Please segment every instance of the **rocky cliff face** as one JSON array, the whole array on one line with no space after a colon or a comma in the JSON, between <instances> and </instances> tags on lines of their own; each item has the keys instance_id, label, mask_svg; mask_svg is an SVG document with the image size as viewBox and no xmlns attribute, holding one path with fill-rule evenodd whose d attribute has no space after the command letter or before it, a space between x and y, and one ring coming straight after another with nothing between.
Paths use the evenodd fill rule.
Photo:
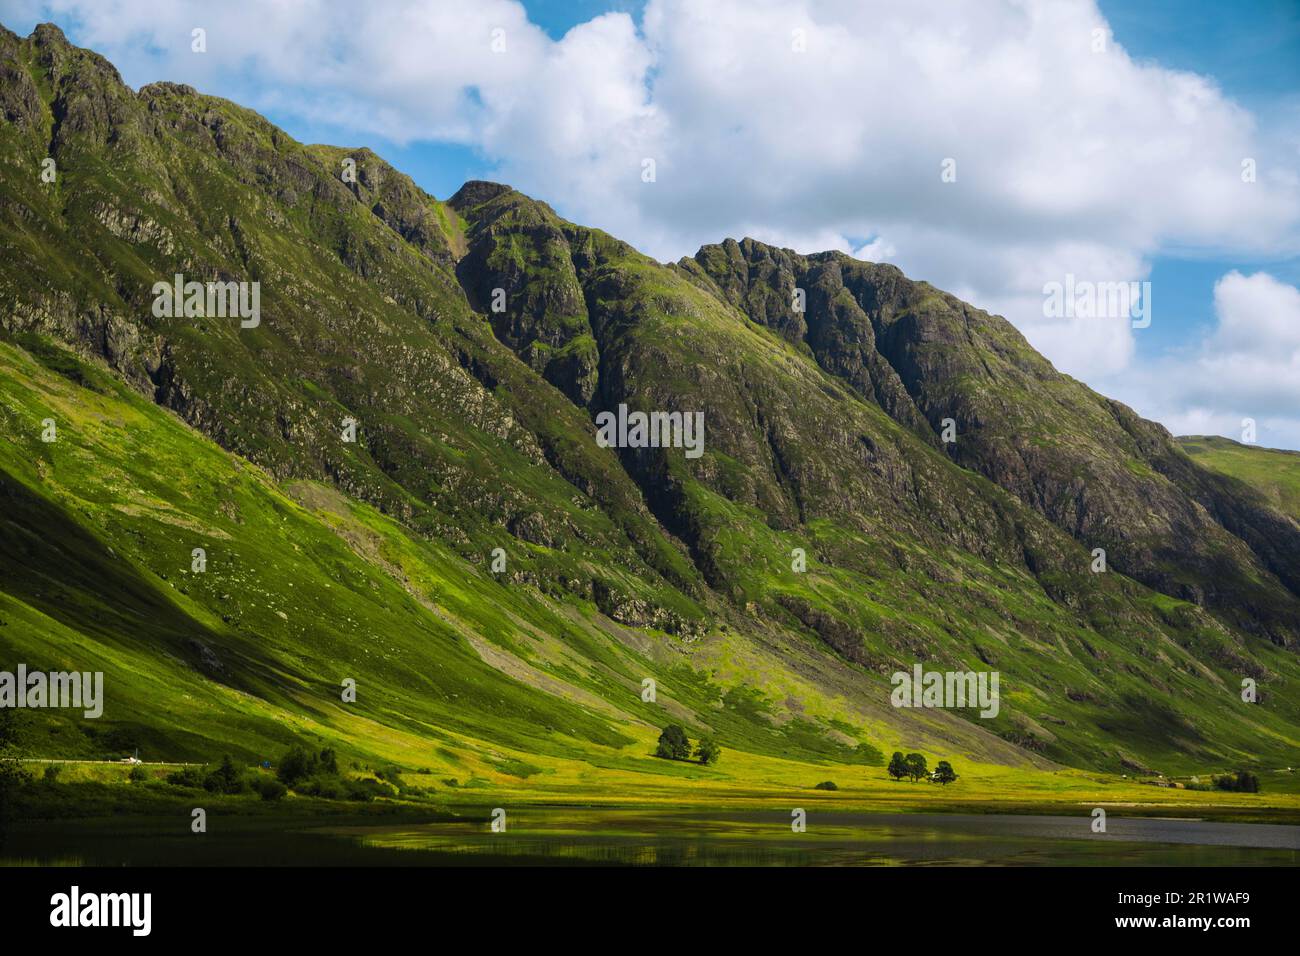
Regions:
<instances>
[{"instance_id":1,"label":"rocky cliff face","mask_svg":"<svg viewBox=\"0 0 1300 956\"><path fill-rule=\"evenodd\" d=\"M1004 319L980 311L924 283L909 280L893 267L857 262L835 252L806 257L747 240L706 247L679 267L793 343L806 347L820 365L928 441L939 440L945 418L956 425L956 441L943 444L953 461L981 473L1088 546L1105 548L1111 566L1166 594L1211 607L1233 622L1287 646L1297 641L1300 529L1255 496L1228 489L1190 461L1165 430L1054 370ZM806 291L807 312L796 316L788 307L797 288Z\"/></svg>"},{"instance_id":2,"label":"rocky cliff face","mask_svg":"<svg viewBox=\"0 0 1300 956\"><path fill-rule=\"evenodd\" d=\"M881 675L916 662L1000 669L1016 700L991 727L1018 750L1096 767L1169 750L1135 729L1168 720L1187 759L1247 747L1300 715L1241 712L1234 689L1246 673L1286 686L1299 674L1292 651L1300 620L1300 528L1253 491L1194 464L1162 429L1057 372L1008 324L896 270L831 253L809 256L731 239L668 267L501 184L470 182L444 204L368 150L302 145L247 109L165 82L131 92L108 63L45 26L25 40L0 30L0 238L0 330L26 348L52 341L94 360L231 452L265 468L275 480L322 479L481 568L497 546L509 553L511 584L672 642L743 639L841 696L875 699ZM252 329L221 315L156 315L153 286L178 274L203 282L259 282L261 321ZM618 409L704 415L705 443L698 459L681 447L601 447L594 417ZM1106 548L1110 571L1093 574L1093 547Z\"/></svg>"},{"instance_id":3,"label":"rocky cliff face","mask_svg":"<svg viewBox=\"0 0 1300 956\"><path fill-rule=\"evenodd\" d=\"M532 201L499 184L476 182L465 185L448 204L471 222L466 233L467 251L456 269L470 301L490 318L495 336L519 355L530 367L581 407L590 403L598 383L597 353L583 292L576 273L566 228L572 229L543 204Z\"/></svg>"}]
</instances>

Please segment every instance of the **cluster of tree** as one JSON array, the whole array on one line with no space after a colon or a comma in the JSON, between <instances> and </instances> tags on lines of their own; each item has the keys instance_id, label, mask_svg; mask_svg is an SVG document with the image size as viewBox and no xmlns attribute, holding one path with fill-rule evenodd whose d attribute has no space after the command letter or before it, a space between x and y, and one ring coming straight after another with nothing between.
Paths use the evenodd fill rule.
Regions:
<instances>
[{"instance_id":1,"label":"cluster of tree","mask_svg":"<svg viewBox=\"0 0 1300 956\"><path fill-rule=\"evenodd\" d=\"M222 794L239 794L256 793L268 801L279 800L291 790L299 794L329 799L342 799L366 802L381 796L396 796L399 790L393 783L383 780L349 778L341 773L335 751L330 747L316 752L295 745L283 757L273 775L254 770L242 770L230 755L224 756L216 768L187 767L168 775L167 784Z\"/></svg>"},{"instance_id":2,"label":"cluster of tree","mask_svg":"<svg viewBox=\"0 0 1300 956\"><path fill-rule=\"evenodd\" d=\"M323 774L332 777L340 776L336 752L331 748L326 748L316 753L311 752L300 746L295 746L289 750L281 760L276 772L277 778L288 787L295 788L306 780Z\"/></svg>"},{"instance_id":3,"label":"cluster of tree","mask_svg":"<svg viewBox=\"0 0 1300 956\"><path fill-rule=\"evenodd\" d=\"M958 777L949 761L938 761L934 771L930 773L926 758L918 753L911 753L904 756L901 752L895 751L886 771L897 781L909 776L914 782L922 778L945 785L956 780Z\"/></svg>"},{"instance_id":4,"label":"cluster of tree","mask_svg":"<svg viewBox=\"0 0 1300 956\"><path fill-rule=\"evenodd\" d=\"M1215 787L1220 790L1234 792L1258 793L1260 788L1258 777L1249 771L1242 770L1235 773L1216 776L1213 781Z\"/></svg>"},{"instance_id":5,"label":"cluster of tree","mask_svg":"<svg viewBox=\"0 0 1300 956\"><path fill-rule=\"evenodd\" d=\"M254 793L269 801L278 800L286 794L288 788L273 777L239 768L231 755L227 754L216 767L185 767L168 775L165 781L170 785L194 789L203 789L210 793L232 795ZM135 772L144 768L134 767L131 776L133 782L148 780L147 772L137 776Z\"/></svg>"},{"instance_id":6,"label":"cluster of tree","mask_svg":"<svg viewBox=\"0 0 1300 956\"><path fill-rule=\"evenodd\" d=\"M655 755L661 758L679 760L690 760L692 755L691 743L682 725L669 724L661 733ZM722 752L721 748L713 738L708 736L701 738L694 751L694 756L701 764L710 765L717 762Z\"/></svg>"},{"instance_id":7,"label":"cluster of tree","mask_svg":"<svg viewBox=\"0 0 1300 956\"><path fill-rule=\"evenodd\" d=\"M384 780L348 777L340 772L335 751L329 747L316 753L295 745L282 759L276 771L277 779L296 793L330 799L342 799L368 801L380 796L396 797L399 793L397 785Z\"/></svg>"}]
</instances>

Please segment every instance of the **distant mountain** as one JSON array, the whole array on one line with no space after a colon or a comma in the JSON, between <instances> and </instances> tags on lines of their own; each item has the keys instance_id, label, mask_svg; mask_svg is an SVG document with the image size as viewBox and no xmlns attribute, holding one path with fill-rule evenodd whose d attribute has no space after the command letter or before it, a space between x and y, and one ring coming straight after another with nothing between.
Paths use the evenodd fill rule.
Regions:
<instances>
[{"instance_id":1,"label":"distant mountain","mask_svg":"<svg viewBox=\"0 0 1300 956\"><path fill-rule=\"evenodd\" d=\"M26 40L0 30L0 474L0 660L105 670L111 705L95 724L53 714L41 746L68 756L135 741L170 756L263 755L304 734L468 779L509 773L531 754L646 774L671 772L645 746L671 718L736 750L812 763L876 764L882 751L915 748L992 763L1136 770L1291 764L1300 730L1300 525L1278 498L1197 462L1165 430L1054 370L1010 325L892 267L729 240L667 266L504 185L474 181L440 202L368 150L301 145L248 109L166 82L131 91L108 62L43 24ZM928 670L999 671L1000 713L893 708L889 675L920 663ZM639 411L704 415L703 447L604 447L597 423ZM257 284L256 316L168 306L179 282ZM1261 703L1242 703L1242 678L1260 682ZM359 686L355 704L338 699L346 678Z\"/></svg>"}]
</instances>

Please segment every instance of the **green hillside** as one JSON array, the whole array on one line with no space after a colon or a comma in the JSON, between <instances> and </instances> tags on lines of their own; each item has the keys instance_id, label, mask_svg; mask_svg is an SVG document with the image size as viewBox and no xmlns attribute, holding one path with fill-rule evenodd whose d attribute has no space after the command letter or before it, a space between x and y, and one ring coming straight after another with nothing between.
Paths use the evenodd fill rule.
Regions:
<instances>
[{"instance_id":1,"label":"green hillside","mask_svg":"<svg viewBox=\"0 0 1300 956\"><path fill-rule=\"evenodd\" d=\"M25 40L0 29L0 464L0 665L104 671L108 698L103 719L41 711L30 749L54 758L116 756L138 746L156 760L273 759L301 739L466 786L629 796L701 780L737 790L872 771L896 748L964 759L999 788L1016 772L1052 774L1062 767L1130 774L1294 765L1300 733L1300 530L1269 496L1197 464L1159 427L1056 372L1006 323L888 267L729 241L667 266L504 185L474 182L440 202L368 150L301 145L249 110L171 83L130 90L107 62L44 25ZM1000 713L891 707L889 674L926 669L999 672ZM705 414L705 449L601 447L595 417L617 407ZM153 287L179 273L199 281L260 283L261 319L156 314ZM655 759L653 742L668 721L717 738L728 756L717 768ZM1242 679L1259 681L1260 703L1241 701ZM808 290L806 313L789 309L795 287ZM1096 547L1108 550L1108 570L1092 571Z\"/></svg>"},{"instance_id":2,"label":"green hillside","mask_svg":"<svg viewBox=\"0 0 1300 956\"><path fill-rule=\"evenodd\" d=\"M1265 448L1244 444L1219 436L1188 436L1177 439L1183 450L1199 464L1214 471L1242 481L1261 494L1278 510L1300 521L1300 452Z\"/></svg>"}]
</instances>

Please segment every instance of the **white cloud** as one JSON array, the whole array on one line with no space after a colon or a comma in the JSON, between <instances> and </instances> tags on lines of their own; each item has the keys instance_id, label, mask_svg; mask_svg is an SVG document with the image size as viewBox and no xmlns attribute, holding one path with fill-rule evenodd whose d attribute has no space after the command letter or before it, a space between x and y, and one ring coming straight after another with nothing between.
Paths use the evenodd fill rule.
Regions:
<instances>
[{"instance_id":1,"label":"white cloud","mask_svg":"<svg viewBox=\"0 0 1300 956\"><path fill-rule=\"evenodd\" d=\"M869 262L884 262L894 258L897 252L895 246L883 237L878 236L851 252L855 258Z\"/></svg>"},{"instance_id":2,"label":"white cloud","mask_svg":"<svg viewBox=\"0 0 1300 956\"><path fill-rule=\"evenodd\" d=\"M1280 447L1300 448L1300 290L1261 271L1247 277L1233 270L1220 278L1213 291L1217 325L1188 355L1167 357L1147 368L1138 368L1109 384L1108 390L1145 414L1158 418L1176 434L1220 434L1240 441L1243 418L1256 420L1258 444Z\"/></svg>"},{"instance_id":3,"label":"white cloud","mask_svg":"<svg viewBox=\"0 0 1300 956\"><path fill-rule=\"evenodd\" d=\"M1262 272L1247 277L1234 270L1215 283L1214 300L1219 326L1206 347L1218 354L1227 356L1258 355L1274 360L1283 357L1295 358L1300 349L1300 291Z\"/></svg>"},{"instance_id":4,"label":"white cloud","mask_svg":"<svg viewBox=\"0 0 1300 956\"><path fill-rule=\"evenodd\" d=\"M147 0L12 0L10 8L78 23L76 38L113 58L132 84L166 78L354 132L357 144L377 135L401 142L437 138L476 146L498 168L495 176L551 203L571 219L600 226L664 260L692 253L702 243L749 235L802 251L853 248L848 237L877 237L858 254L883 259L1010 319L1060 368L1094 383L1134 369L1135 334L1123 320L1050 320L1042 312L1042 286L1070 274L1089 282L1144 280L1153 255L1171 248L1229 251L1235 256L1295 254L1300 247L1300 187L1295 130L1260 132L1252 115L1232 102L1207 78L1132 59L1113 39L1093 0L941 0L904 4L889 0L649 0L640 27L624 13L599 16L553 41L511 0L373 0L367 3L228 1L218 6L189 0L163 5ZM208 28L208 54L190 53L190 29ZM1242 182L1241 163L1256 160L1257 182ZM642 160L656 160L656 182L642 182ZM956 160L956 182L941 181L941 163ZM504 31L505 53L491 50L495 29Z\"/></svg>"}]
</instances>

